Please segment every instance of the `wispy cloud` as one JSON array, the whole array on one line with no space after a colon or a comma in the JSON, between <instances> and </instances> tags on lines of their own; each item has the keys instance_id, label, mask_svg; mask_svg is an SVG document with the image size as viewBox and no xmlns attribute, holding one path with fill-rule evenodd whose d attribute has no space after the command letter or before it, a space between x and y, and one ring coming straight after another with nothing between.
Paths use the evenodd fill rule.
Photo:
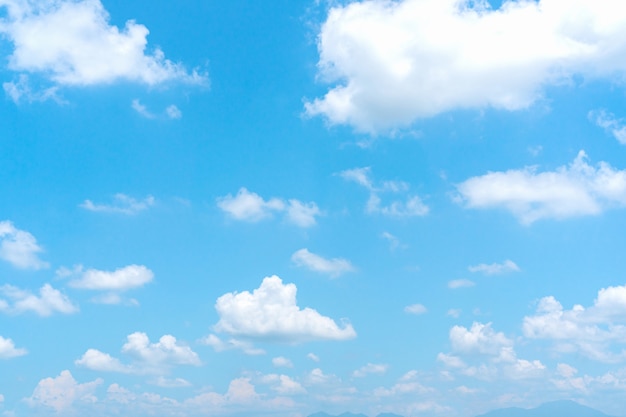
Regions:
<instances>
[{"instance_id":1,"label":"wispy cloud","mask_svg":"<svg viewBox=\"0 0 626 417\"><path fill-rule=\"evenodd\" d=\"M468 269L471 272L475 273L479 272L488 275L497 275L521 271L517 264L510 260L505 260L504 262L500 263L484 264L484 263L473 266L469 266Z\"/></svg>"},{"instance_id":2,"label":"wispy cloud","mask_svg":"<svg viewBox=\"0 0 626 417\"><path fill-rule=\"evenodd\" d=\"M615 117L615 115L603 109L589 111L588 115L589 119L614 137L620 144L626 144L626 125L623 120Z\"/></svg>"},{"instance_id":3,"label":"wispy cloud","mask_svg":"<svg viewBox=\"0 0 626 417\"><path fill-rule=\"evenodd\" d=\"M125 194L119 193L114 195L113 202L109 204L98 204L94 203L90 200L86 200L79 206L89 211L108 213L116 213L128 215L134 215L146 210L155 204L155 200L153 196L148 196L141 200L138 200Z\"/></svg>"},{"instance_id":4,"label":"wispy cloud","mask_svg":"<svg viewBox=\"0 0 626 417\"><path fill-rule=\"evenodd\" d=\"M292 261L298 266L304 267L313 271L327 274L333 277L336 277L348 272L353 272L355 269L353 265L346 259L340 258L327 259L311 252L305 248L297 251L291 257Z\"/></svg>"}]
</instances>

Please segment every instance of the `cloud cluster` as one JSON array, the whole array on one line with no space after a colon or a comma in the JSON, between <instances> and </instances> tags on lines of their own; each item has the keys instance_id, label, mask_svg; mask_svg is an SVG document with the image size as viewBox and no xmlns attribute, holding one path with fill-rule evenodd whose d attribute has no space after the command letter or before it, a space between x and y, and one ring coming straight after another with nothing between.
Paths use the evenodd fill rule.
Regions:
<instances>
[{"instance_id":1,"label":"cloud cluster","mask_svg":"<svg viewBox=\"0 0 626 417\"><path fill-rule=\"evenodd\" d=\"M116 213L128 215L134 215L147 209L154 205L155 201L154 197L148 196L141 200L139 200L119 192L118 194L114 195L113 202L109 204L96 204L87 199L79 206L89 211L108 213Z\"/></svg>"},{"instance_id":2,"label":"cloud cluster","mask_svg":"<svg viewBox=\"0 0 626 417\"><path fill-rule=\"evenodd\" d=\"M28 232L18 229L9 221L0 221L0 259L8 262L14 266L21 269L32 269L36 270L46 268L50 265L39 259L38 254L44 251L37 242L36 238Z\"/></svg>"},{"instance_id":3,"label":"cloud cluster","mask_svg":"<svg viewBox=\"0 0 626 417\"><path fill-rule=\"evenodd\" d=\"M5 297L0 299L0 312L11 314L22 314L28 312L32 312L43 317L48 317L55 313L70 314L78 312L78 306L71 302L69 298L58 290L53 288L50 284L46 284L39 289L39 295L36 295L27 290L23 290L10 285L5 285L0 287L0 297Z\"/></svg>"},{"instance_id":4,"label":"cloud cluster","mask_svg":"<svg viewBox=\"0 0 626 417\"><path fill-rule=\"evenodd\" d=\"M315 310L308 308L301 309L297 304L296 299L297 287L293 284L283 284L282 280L276 276L264 278L260 287L252 292L228 293L218 298L215 307L220 318L214 330L238 337L280 341L291 343L298 343L317 340L347 340L356 337L356 332L349 323L345 323L341 326L337 325L331 318L323 316Z\"/></svg>"},{"instance_id":5,"label":"cloud cluster","mask_svg":"<svg viewBox=\"0 0 626 417\"><path fill-rule=\"evenodd\" d=\"M530 224L538 220L547 218L562 219L587 215L597 215L610 208L626 206L626 170L616 170L605 162L601 162L595 167L587 163L587 155L581 150L570 166L563 166L553 171L537 172L537 167L529 167L519 170L511 170L503 172L494 172L471 178L458 185L459 199L466 208L480 209L501 208L508 210L524 224Z\"/></svg>"},{"instance_id":6,"label":"cloud cluster","mask_svg":"<svg viewBox=\"0 0 626 417\"><path fill-rule=\"evenodd\" d=\"M218 207L232 218L239 221L256 222L272 217L275 213L283 214L286 221L297 226L305 228L311 227L316 224L316 218L323 214L315 202L304 203L295 199L291 199L287 201L279 198L272 198L267 201L257 194L249 191L245 188L241 188L238 192L236 196L230 194L217 198L217 203Z\"/></svg>"},{"instance_id":7,"label":"cloud cluster","mask_svg":"<svg viewBox=\"0 0 626 417\"><path fill-rule=\"evenodd\" d=\"M353 265L346 259L340 258L327 259L319 255L315 254L305 248L297 251L292 255L291 259L297 266L304 267L313 271L327 274L333 277L337 277L342 274L356 270Z\"/></svg>"},{"instance_id":8,"label":"cloud cluster","mask_svg":"<svg viewBox=\"0 0 626 417\"><path fill-rule=\"evenodd\" d=\"M506 1L499 9L492 9L487 0L368 0L337 5L330 10L318 36L319 74L324 81L337 84L323 97L305 103L305 113L311 116L321 115L332 124L349 124L359 131L373 133L409 125L417 119L429 117L455 109L490 107L509 110L525 109L543 96L544 87L569 83L575 73L589 78L604 77L623 77L626 69L622 56L626 53L626 10L609 1L575 0Z\"/></svg>"}]
</instances>

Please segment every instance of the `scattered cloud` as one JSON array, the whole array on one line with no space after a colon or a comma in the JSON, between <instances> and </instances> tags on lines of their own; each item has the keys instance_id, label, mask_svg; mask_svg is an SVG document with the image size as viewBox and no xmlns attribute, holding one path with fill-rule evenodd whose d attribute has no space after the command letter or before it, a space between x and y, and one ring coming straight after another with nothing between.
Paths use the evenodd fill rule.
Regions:
<instances>
[{"instance_id":1,"label":"scattered cloud","mask_svg":"<svg viewBox=\"0 0 626 417\"><path fill-rule=\"evenodd\" d=\"M494 355L499 355L503 348L513 346L512 340L508 339L503 333L494 331L490 323L485 324L474 322L470 329L460 326L453 326L449 334L452 347L455 352L469 353L470 354L476 353Z\"/></svg>"},{"instance_id":2,"label":"scattered cloud","mask_svg":"<svg viewBox=\"0 0 626 417\"><path fill-rule=\"evenodd\" d=\"M28 232L18 229L9 221L0 221L0 259L8 262L17 268L24 269L32 269L37 270L47 268L49 264L39 259L38 254L43 252L43 248L39 246L35 237Z\"/></svg>"},{"instance_id":3,"label":"scattered cloud","mask_svg":"<svg viewBox=\"0 0 626 417\"><path fill-rule=\"evenodd\" d=\"M41 406L54 409L58 413L65 412L71 409L75 402L84 403L96 403L95 390L103 383L103 379L97 379L91 382L81 384L76 381L68 370L63 370L57 378L47 378L43 379L39 382L32 395L27 399L27 403L33 407Z\"/></svg>"},{"instance_id":4,"label":"scattered cloud","mask_svg":"<svg viewBox=\"0 0 626 417\"><path fill-rule=\"evenodd\" d=\"M151 196L147 196L142 201L121 193L114 195L112 204L95 204L90 200L86 200L79 206L87 210L95 212L112 213L116 213L128 215L134 215L146 210L155 204L155 199Z\"/></svg>"},{"instance_id":5,"label":"scattered cloud","mask_svg":"<svg viewBox=\"0 0 626 417\"><path fill-rule=\"evenodd\" d=\"M417 381L418 377L418 373L415 371L410 371L405 374L390 388L379 387L374 390L374 396L379 398L386 397L397 397L402 395L431 394L436 391L433 388L427 387L421 384Z\"/></svg>"},{"instance_id":6,"label":"scattered cloud","mask_svg":"<svg viewBox=\"0 0 626 417\"><path fill-rule=\"evenodd\" d=\"M160 376L155 379L147 381L149 384L164 388L178 388L189 387L193 385L187 380L180 378L170 379Z\"/></svg>"},{"instance_id":7,"label":"scattered cloud","mask_svg":"<svg viewBox=\"0 0 626 417\"><path fill-rule=\"evenodd\" d=\"M218 207L232 218L239 221L256 222L272 217L275 214L281 213L285 215L286 221L299 227L307 228L316 225L316 218L322 214L319 208L314 202L306 203L293 199L287 201L277 198L272 198L266 201L256 193L250 192L245 188L241 188L235 197L230 194L223 197L219 197L217 200Z\"/></svg>"},{"instance_id":8,"label":"scattered cloud","mask_svg":"<svg viewBox=\"0 0 626 417\"><path fill-rule=\"evenodd\" d=\"M327 259L311 252L305 248L297 251L292 255L291 259L297 266L304 267L313 271L327 274L333 277L337 277L345 273L355 271L354 267L348 260L340 258Z\"/></svg>"},{"instance_id":9,"label":"scattered cloud","mask_svg":"<svg viewBox=\"0 0 626 417\"><path fill-rule=\"evenodd\" d=\"M255 348L253 344L247 341L239 340L232 338L227 341L222 340L214 334L211 334L199 340L201 344L213 347L216 352L221 352L231 350L239 350L243 351L246 355L262 355L266 353L263 349Z\"/></svg>"},{"instance_id":10,"label":"scattered cloud","mask_svg":"<svg viewBox=\"0 0 626 417\"><path fill-rule=\"evenodd\" d=\"M27 355L28 351L22 348L16 348L13 341L10 339L6 339L0 336L0 359L9 359L17 357Z\"/></svg>"},{"instance_id":11,"label":"scattered cloud","mask_svg":"<svg viewBox=\"0 0 626 417\"><path fill-rule=\"evenodd\" d=\"M5 82L2 84L6 95L16 104L19 104L23 102L31 103L36 102L44 102L48 100L53 100L60 104L64 104L66 102L57 95L58 87L56 86L33 91L28 75L24 74L20 74L16 81Z\"/></svg>"},{"instance_id":12,"label":"scattered cloud","mask_svg":"<svg viewBox=\"0 0 626 417\"><path fill-rule=\"evenodd\" d=\"M387 364L376 364L368 363L368 364L356 370L351 375L356 378L362 378L367 376L371 374L376 374L380 375L386 373L389 367Z\"/></svg>"},{"instance_id":13,"label":"scattered cloud","mask_svg":"<svg viewBox=\"0 0 626 417\"><path fill-rule=\"evenodd\" d=\"M480 264L473 266L468 267L468 271L475 273L479 272L488 275L498 275L513 272L519 272L520 268L511 260L506 260L502 263L484 264Z\"/></svg>"},{"instance_id":14,"label":"scattered cloud","mask_svg":"<svg viewBox=\"0 0 626 417\"><path fill-rule=\"evenodd\" d=\"M453 318L459 318L462 312L460 309L449 309L446 315Z\"/></svg>"},{"instance_id":15,"label":"scattered cloud","mask_svg":"<svg viewBox=\"0 0 626 417\"><path fill-rule=\"evenodd\" d=\"M181 119L182 117L182 113L180 109L175 105L170 105L165 110L167 117L174 120Z\"/></svg>"},{"instance_id":16,"label":"scattered cloud","mask_svg":"<svg viewBox=\"0 0 626 417\"><path fill-rule=\"evenodd\" d=\"M280 367L293 368L293 364L292 361L284 357L276 357L272 359L272 364L276 367Z\"/></svg>"},{"instance_id":17,"label":"scattered cloud","mask_svg":"<svg viewBox=\"0 0 626 417\"><path fill-rule=\"evenodd\" d=\"M467 208L481 209L496 208L503 208L511 212L522 223L528 225L538 220L547 218L560 219L588 215L597 215L610 208L626 206L626 170L619 171L614 169L606 162L600 162L596 168L587 163L587 156L584 151L580 151L574 161L568 166L559 167L556 171L537 172L536 167L529 167L519 170L511 170L504 172L491 172L485 175L471 178L457 186L461 200Z\"/></svg>"},{"instance_id":18,"label":"scattered cloud","mask_svg":"<svg viewBox=\"0 0 626 417\"><path fill-rule=\"evenodd\" d=\"M247 291L228 293L218 298L215 306L220 318L215 327L215 331L222 332L241 337L297 343L318 340L347 340L356 337L356 333L350 323L344 323L340 327L331 318L320 315L317 311L310 308L301 309L296 302L297 289L295 284L283 284L282 280L276 276L264 278L260 287L251 293Z\"/></svg>"},{"instance_id":19,"label":"scattered cloud","mask_svg":"<svg viewBox=\"0 0 626 417\"><path fill-rule=\"evenodd\" d=\"M83 86L110 83L123 80L151 85L155 85L173 81L196 84L203 84L207 82L206 76L193 71L189 73L184 66L166 59L163 52L158 48L146 52L148 28L129 19L123 29L110 25L107 11L99 0L84 1L52 0L31 1L15 0L4 4L6 11L0 31L13 45L13 50L8 60L9 69L21 73L34 73L47 77L57 85Z\"/></svg>"},{"instance_id":20,"label":"scattered cloud","mask_svg":"<svg viewBox=\"0 0 626 417\"><path fill-rule=\"evenodd\" d=\"M448 282L448 288L453 289L466 288L475 286L475 284L473 281L466 279L456 279L458 280L453 280Z\"/></svg>"},{"instance_id":21,"label":"scattered cloud","mask_svg":"<svg viewBox=\"0 0 626 417\"><path fill-rule=\"evenodd\" d=\"M400 248L404 249L408 247L407 245L401 243L399 239L395 236L388 232L383 232L381 235L382 238L388 241L390 249L391 250L393 251L399 248Z\"/></svg>"},{"instance_id":22,"label":"scattered cloud","mask_svg":"<svg viewBox=\"0 0 626 417\"><path fill-rule=\"evenodd\" d=\"M153 280L154 276L153 271L142 265L131 265L112 271L103 271L94 269L90 269L83 271L81 266L76 267L73 271L68 272L73 275L79 275L76 279L71 280L68 285L71 287L80 289L106 291L125 291L143 286L149 283ZM65 275L66 270L62 270L60 275Z\"/></svg>"},{"instance_id":23,"label":"scattered cloud","mask_svg":"<svg viewBox=\"0 0 626 417\"><path fill-rule=\"evenodd\" d=\"M262 382L272 385L272 390L282 395L293 395L306 393L306 391L299 382L296 381L286 375L268 374L270 375L266 375L262 378Z\"/></svg>"},{"instance_id":24,"label":"scattered cloud","mask_svg":"<svg viewBox=\"0 0 626 417\"><path fill-rule=\"evenodd\" d=\"M310 116L322 116L331 124L347 124L362 132L376 133L409 126L415 120L434 116L451 110L494 108L512 111L527 108L542 98L545 87L570 83L573 75L578 74L590 79L596 78L621 79L626 68L621 58L626 52L626 12L603 2L510 1L495 10L485 1L400 0L392 2L376 0L333 5L318 35L319 71L321 79L333 85L325 96L305 103L305 113ZM529 35L527 28L533 26L533 33Z\"/></svg>"},{"instance_id":25,"label":"scattered cloud","mask_svg":"<svg viewBox=\"0 0 626 417\"><path fill-rule=\"evenodd\" d=\"M72 314L79 311L78 307L70 301L68 297L52 287L50 284L46 284L40 288L38 296L26 290L22 290L16 287L9 285L0 286L0 296L6 299L0 298L0 312L17 315L28 312L33 312L42 317L48 317L55 313Z\"/></svg>"},{"instance_id":26,"label":"scattered cloud","mask_svg":"<svg viewBox=\"0 0 626 417\"><path fill-rule=\"evenodd\" d=\"M626 144L626 125L623 120L617 118L612 114L603 109L599 109L597 110L593 110L588 113L588 116L590 120L610 134L621 144Z\"/></svg>"},{"instance_id":27,"label":"scattered cloud","mask_svg":"<svg viewBox=\"0 0 626 417\"><path fill-rule=\"evenodd\" d=\"M140 115L144 117L149 119L153 119L156 117L154 114L147 110L146 106L140 103L139 99L133 99L131 103L131 106L133 110L134 110Z\"/></svg>"},{"instance_id":28,"label":"scattered cloud","mask_svg":"<svg viewBox=\"0 0 626 417\"><path fill-rule=\"evenodd\" d=\"M419 315L424 314L428 311L426 307L424 305L420 304L411 304L413 305L406 306L404 309L405 312L409 314Z\"/></svg>"},{"instance_id":29,"label":"scattered cloud","mask_svg":"<svg viewBox=\"0 0 626 417\"><path fill-rule=\"evenodd\" d=\"M308 355L307 353L307 358L315 362L319 362L320 360L320 358L316 355L313 353L309 353Z\"/></svg>"}]
</instances>

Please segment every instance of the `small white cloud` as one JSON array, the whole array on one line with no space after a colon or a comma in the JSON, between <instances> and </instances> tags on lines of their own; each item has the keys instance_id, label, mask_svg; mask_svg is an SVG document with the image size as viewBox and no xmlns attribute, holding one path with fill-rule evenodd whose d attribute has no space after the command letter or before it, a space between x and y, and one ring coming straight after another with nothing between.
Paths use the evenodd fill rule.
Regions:
<instances>
[{"instance_id":1,"label":"small white cloud","mask_svg":"<svg viewBox=\"0 0 626 417\"><path fill-rule=\"evenodd\" d=\"M232 338L227 341L222 341L220 338L213 334L210 334L200 340L200 343L205 345L210 346L217 352L221 352L231 350L239 350L243 351L246 355L262 355L266 353L263 349L255 348L252 343L245 341L239 340Z\"/></svg>"},{"instance_id":2,"label":"small white cloud","mask_svg":"<svg viewBox=\"0 0 626 417\"><path fill-rule=\"evenodd\" d=\"M465 279L456 279L458 280L453 280L448 282L448 288L453 289L466 288L475 286L475 284L473 281Z\"/></svg>"},{"instance_id":3,"label":"small white cloud","mask_svg":"<svg viewBox=\"0 0 626 417\"><path fill-rule=\"evenodd\" d=\"M180 109L176 106L175 105L171 105L166 108L166 112L167 116L171 119L177 120L182 118L182 113Z\"/></svg>"},{"instance_id":4,"label":"small white cloud","mask_svg":"<svg viewBox=\"0 0 626 417\"><path fill-rule=\"evenodd\" d=\"M176 388L189 387L193 385L187 380L180 378L170 379L160 376L158 378L148 381L149 384L164 388Z\"/></svg>"},{"instance_id":5,"label":"small white cloud","mask_svg":"<svg viewBox=\"0 0 626 417\"><path fill-rule=\"evenodd\" d=\"M502 347L511 347L513 344L512 340L508 339L503 333L494 331L490 323L485 324L474 322L470 330L462 326L454 326L450 331L449 335L453 350L456 352L467 353L476 353L492 355L499 355L502 351Z\"/></svg>"},{"instance_id":6,"label":"small white cloud","mask_svg":"<svg viewBox=\"0 0 626 417\"><path fill-rule=\"evenodd\" d=\"M354 371L352 374L353 377L360 378L366 377L368 375L372 374L376 374L380 375L386 373L389 367L387 364L376 364L368 363L368 364Z\"/></svg>"},{"instance_id":7,"label":"small white cloud","mask_svg":"<svg viewBox=\"0 0 626 417\"><path fill-rule=\"evenodd\" d=\"M354 182L368 189L369 190L374 191L374 186L372 180L370 179L371 167L366 167L362 168L357 168L353 169L345 170L338 174L345 180Z\"/></svg>"},{"instance_id":8,"label":"small white cloud","mask_svg":"<svg viewBox=\"0 0 626 417\"><path fill-rule=\"evenodd\" d=\"M0 286L0 294L12 302L10 303L5 300L0 299L0 311L10 314L21 314L27 312L33 312L38 315L44 317L48 317L54 313L71 314L78 312L78 307L71 302L68 297L52 287L50 284L46 284L39 289L39 296L35 295L28 291L9 285Z\"/></svg>"},{"instance_id":9,"label":"small white cloud","mask_svg":"<svg viewBox=\"0 0 626 417\"><path fill-rule=\"evenodd\" d=\"M307 393L300 383L285 375L270 374L266 375L261 379L263 383L272 385L271 389L282 395L293 395Z\"/></svg>"},{"instance_id":10,"label":"small white cloud","mask_svg":"<svg viewBox=\"0 0 626 417\"><path fill-rule=\"evenodd\" d=\"M81 358L75 361L75 365L87 368L88 369L100 372L132 373L132 369L128 366L124 365L117 359L107 354L95 349L88 349Z\"/></svg>"},{"instance_id":11,"label":"small white cloud","mask_svg":"<svg viewBox=\"0 0 626 417\"><path fill-rule=\"evenodd\" d=\"M462 311L459 309L449 309L446 315L453 318L457 318L460 317Z\"/></svg>"},{"instance_id":12,"label":"small white cloud","mask_svg":"<svg viewBox=\"0 0 626 417\"><path fill-rule=\"evenodd\" d=\"M114 196L114 202L110 204L95 204L90 200L86 200L79 206L87 210L95 212L112 213L116 213L128 215L134 215L146 210L155 204L155 200L153 196L148 196L141 200L139 200L121 193L119 193Z\"/></svg>"},{"instance_id":13,"label":"small white cloud","mask_svg":"<svg viewBox=\"0 0 626 417\"><path fill-rule=\"evenodd\" d=\"M131 103L131 106L133 110L134 110L140 115L146 118L150 119L154 119L155 115L151 113L151 112L147 110L146 106L140 103L139 99L133 99Z\"/></svg>"},{"instance_id":14,"label":"small white cloud","mask_svg":"<svg viewBox=\"0 0 626 417\"><path fill-rule=\"evenodd\" d=\"M284 357L276 357L272 359L272 364L276 367L280 367L293 368L293 363L288 359Z\"/></svg>"},{"instance_id":15,"label":"small white cloud","mask_svg":"<svg viewBox=\"0 0 626 417\"><path fill-rule=\"evenodd\" d=\"M28 351L22 348L16 348L13 341L10 339L6 339L0 336L0 359L8 359L26 355Z\"/></svg>"},{"instance_id":16,"label":"small white cloud","mask_svg":"<svg viewBox=\"0 0 626 417\"><path fill-rule=\"evenodd\" d=\"M286 209L286 217L287 221L297 226L305 228L313 226L316 224L316 218L322 214L320 210L316 204L312 202L310 203L303 203L294 199L290 199Z\"/></svg>"},{"instance_id":17,"label":"small white cloud","mask_svg":"<svg viewBox=\"0 0 626 417\"><path fill-rule=\"evenodd\" d=\"M41 380L30 397L26 399L27 403L32 406L40 406L52 408L58 413L64 412L70 409L76 402L85 403L95 403L98 399L94 396L96 388L103 383L103 379L97 379L91 382L81 384L76 381L68 370L63 370L57 378L46 378Z\"/></svg>"},{"instance_id":18,"label":"small white cloud","mask_svg":"<svg viewBox=\"0 0 626 417\"><path fill-rule=\"evenodd\" d=\"M308 355L307 353L307 358L313 361L314 362L320 362L320 358L316 355L313 353L309 353Z\"/></svg>"},{"instance_id":19,"label":"small white cloud","mask_svg":"<svg viewBox=\"0 0 626 417\"><path fill-rule=\"evenodd\" d=\"M348 340L356 337L356 332L348 322L339 327L331 318L320 315L317 311L310 308L300 309L296 302L297 289L295 284L283 284L281 279L275 275L264 279L260 287L252 292L228 293L218 298L215 306L220 318L215 327L216 331L223 332L236 336L296 343L319 340Z\"/></svg>"},{"instance_id":20,"label":"small white cloud","mask_svg":"<svg viewBox=\"0 0 626 417\"><path fill-rule=\"evenodd\" d=\"M404 309L405 312L409 314L419 315L427 313L427 309L424 305L420 304L411 304L413 305L406 306Z\"/></svg>"},{"instance_id":21,"label":"small white cloud","mask_svg":"<svg viewBox=\"0 0 626 417\"><path fill-rule=\"evenodd\" d=\"M60 104L66 103L57 95L58 87L50 87L43 89L40 91L33 91L30 84L29 77L25 74L20 74L17 81L3 83L3 88L7 96L16 104L23 102L31 103L36 102L43 102L49 100L53 100Z\"/></svg>"},{"instance_id":22,"label":"small white cloud","mask_svg":"<svg viewBox=\"0 0 626 417\"><path fill-rule=\"evenodd\" d=\"M399 239L395 236L388 232L383 232L381 235L382 238L388 241L390 249L391 251L395 250L399 248L403 248L401 249L407 248L407 245L401 243Z\"/></svg>"},{"instance_id":23,"label":"small white cloud","mask_svg":"<svg viewBox=\"0 0 626 417\"><path fill-rule=\"evenodd\" d=\"M35 237L28 232L18 229L9 221L0 221L0 259L4 260L16 267L22 269L40 269L47 268L49 264L39 259L38 254L43 252L43 248L39 246Z\"/></svg>"},{"instance_id":24,"label":"small white cloud","mask_svg":"<svg viewBox=\"0 0 626 417\"><path fill-rule=\"evenodd\" d=\"M596 168L587 163L587 155L581 150L574 161L568 166L561 167L556 170L538 173L535 167L527 167L521 170L511 170L504 172L491 172L485 175L471 178L457 186L461 200L467 208L481 209L500 208L508 210L524 224L530 224L538 220L547 218L560 219L589 215L597 215L610 208L626 206L626 171L615 170L607 162L600 162Z\"/></svg>"},{"instance_id":25,"label":"small white cloud","mask_svg":"<svg viewBox=\"0 0 626 417\"><path fill-rule=\"evenodd\" d=\"M394 201L386 206L381 206L381 199L375 194L371 194L370 198L368 201L366 209L368 213L380 213L387 216L394 217L419 217L427 215L430 210L428 206L426 206L418 196L409 196L405 202L399 201Z\"/></svg>"},{"instance_id":26,"label":"small white cloud","mask_svg":"<svg viewBox=\"0 0 626 417\"><path fill-rule=\"evenodd\" d=\"M511 260L506 260L502 263L484 264L480 264L473 266L468 267L469 271L474 273L478 272L482 273L486 275L496 275L508 273L513 272L519 272L520 268Z\"/></svg>"},{"instance_id":27,"label":"small white cloud","mask_svg":"<svg viewBox=\"0 0 626 417\"><path fill-rule=\"evenodd\" d=\"M605 130L608 133L612 134L617 141L622 144L626 144L626 125L623 120L617 118L612 114L603 109L590 111L588 114L589 119Z\"/></svg>"},{"instance_id":28,"label":"small white cloud","mask_svg":"<svg viewBox=\"0 0 626 417\"><path fill-rule=\"evenodd\" d=\"M297 251L292 255L291 259L297 266L304 267L313 271L328 274L333 277L336 277L348 272L352 272L356 269L348 260L340 258L327 259L311 252L305 248Z\"/></svg>"},{"instance_id":29,"label":"small white cloud","mask_svg":"<svg viewBox=\"0 0 626 417\"><path fill-rule=\"evenodd\" d=\"M135 288L141 287L152 281L154 277L153 271L142 265L131 265L112 271L105 271L90 269L83 272L79 269L79 277L69 282L69 286L74 288L90 290L111 291L124 291Z\"/></svg>"}]
</instances>

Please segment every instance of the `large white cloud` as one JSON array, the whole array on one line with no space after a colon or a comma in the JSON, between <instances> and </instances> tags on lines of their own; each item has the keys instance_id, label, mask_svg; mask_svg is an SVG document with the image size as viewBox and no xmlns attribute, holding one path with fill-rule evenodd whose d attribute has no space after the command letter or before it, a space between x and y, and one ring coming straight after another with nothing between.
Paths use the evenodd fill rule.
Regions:
<instances>
[{"instance_id":1,"label":"large white cloud","mask_svg":"<svg viewBox=\"0 0 626 417\"><path fill-rule=\"evenodd\" d=\"M102 379L97 379L91 382L81 384L76 381L68 370L64 370L55 378L47 378L43 379L39 382L32 395L26 401L32 406L42 406L52 408L58 413L66 412L69 409L77 402L84 403L95 403L97 399L94 394L97 387L103 383Z\"/></svg>"},{"instance_id":2,"label":"large white cloud","mask_svg":"<svg viewBox=\"0 0 626 417\"><path fill-rule=\"evenodd\" d=\"M26 269L40 269L48 267L48 263L40 260L38 254L44 251L39 245L35 237L28 232L18 229L9 221L0 221L0 258L10 263L17 268Z\"/></svg>"},{"instance_id":3,"label":"large white cloud","mask_svg":"<svg viewBox=\"0 0 626 417\"><path fill-rule=\"evenodd\" d=\"M16 348L14 342L10 339L6 339L0 336L0 359L8 359L25 355L28 354L26 350L22 348Z\"/></svg>"},{"instance_id":4,"label":"large white cloud","mask_svg":"<svg viewBox=\"0 0 626 417\"><path fill-rule=\"evenodd\" d=\"M215 326L216 331L242 337L273 340L295 343L317 340L347 340L356 337L356 332L349 323L344 323L341 327L330 318L324 316L309 307L302 309L297 305L296 298L297 289L295 284L283 284L282 280L276 276L264 278L260 287L251 293L247 291L228 293L218 298L215 307L221 319Z\"/></svg>"},{"instance_id":5,"label":"large white cloud","mask_svg":"<svg viewBox=\"0 0 626 417\"><path fill-rule=\"evenodd\" d=\"M612 207L626 207L626 170L616 170L604 161L594 167L587 162L587 155L581 150L570 166L562 166L553 171L538 172L536 167L527 167L523 169L500 172L490 172L484 175L471 178L458 185L459 199L468 208L480 209L501 208L508 210L524 224L530 224L543 218L563 219L577 216L596 215Z\"/></svg>"},{"instance_id":6,"label":"large white cloud","mask_svg":"<svg viewBox=\"0 0 626 417\"><path fill-rule=\"evenodd\" d=\"M349 124L361 131L375 132L409 124L417 119L431 116L454 109L491 107L509 110L526 108L542 97L545 86L567 83L575 73L590 78L615 76L618 80L623 78L626 67L623 57L626 52L626 6L611 0L571 0L507 1L497 10L492 10L486 0L369 0L334 6L329 12L318 36L319 72L324 81L336 84L325 96L306 103L306 113L311 116L322 115L332 124Z\"/></svg>"},{"instance_id":7,"label":"large white cloud","mask_svg":"<svg viewBox=\"0 0 626 417\"><path fill-rule=\"evenodd\" d=\"M78 267L73 271L62 271L60 275L66 275L66 273L79 275L79 277L70 281L69 286L80 289L95 290L123 291L135 288L141 287L153 280L154 276L153 271L142 265L131 265L112 271L105 271L93 269L82 271L82 267Z\"/></svg>"},{"instance_id":8,"label":"large white cloud","mask_svg":"<svg viewBox=\"0 0 626 417\"><path fill-rule=\"evenodd\" d=\"M347 272L351 272L355 270L354 266L346 259L340 258L327 259L321 256L311 252L307 249L303 248L294 253L291 258L294 263L298 266L304 267L313 271L328 274L331 276L336 277Z\"/></svg>"},{"instance_id":9,"label":"large white cloud","mask_svg":"<svg viewBox=\"0 0 626 417\"><path fill-rule=\"evenodd\" d=\"M10 314L21 314L27 312L33 312L39 316L46 317L55 313L70 314L78 312L78 306L71 302L69 298L58 290L53 288L50 284L44 284L39 291L39 295L36 295L27 290L23 290L10 285L5 285L0 287L0 297L5 297L5 299L0 298L0 312L4 312Z\"/></svg>"},{"instance_id":10,"label":"large white cloud","mask_svg":"<svg viewBox=\"0 0 626 417\"><path fill-rule=\"evenodd\" d=\"M190 73L181 65L166 59L163 52L157 48L147 53L147 36L149 32L146 27L131 20L127 21L123 29L110 25L107 11L99 0L0 0L0 8L6 8L6 15L0 22L0 32L13 43L13 50L9 58L9 68L14 71L43 74L56 83L64 85L93 85L124 80L152 85L170 81L180 81L194 83L204 82L205 78L194 71Z\"/></svg>"}]
</instances>

